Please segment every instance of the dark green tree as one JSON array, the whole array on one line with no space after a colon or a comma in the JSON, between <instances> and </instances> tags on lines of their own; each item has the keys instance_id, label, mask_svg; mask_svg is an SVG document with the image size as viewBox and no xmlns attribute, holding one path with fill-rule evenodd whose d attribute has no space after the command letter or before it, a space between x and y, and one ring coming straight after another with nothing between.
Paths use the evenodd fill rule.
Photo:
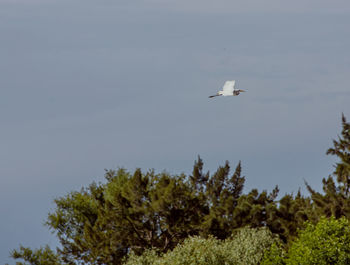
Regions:
<instances>
[{"instance_id":1,"label":"dark green tree","mask_svg":"<svg viewBox=\"0 0 350 265\"><path fill-rule=\"evenodd\" d=\"M302 196L299 190L297 195L289 194L284 195L278 202L278 208L272 214L271 222L269 225L270 230L275 233L279 234L281 238L285 243L289 242L294 239L297 235L297 229L303 228L305 221L309 220L313 222L317 222L318 216L315 212L311 198Z\"/></svg>"},{"instance_id":2,"label":"dark green tree","mask_svg":"<svg viewBox=\"0 0 350 265\"><path fill-rule=\"evenodd\" d=\"M320 215L340 217L343 216L350 218L350 123L347 122L345 116L342 114L342 129L341 136L338 136L338 140L333 140L333 147L327 150L327 154L336 156L340 161L335 166L335 170L332 175L322 180L324 194L315 191L306 183L307 188L311 194L311 197ZM337 180L335 182L333 177Z\"/></svg>"},{"instance_id":3,"label":"dark green tree","mask_svg":"<svg viewBox=\"0 0 350 265\"><path fill-rule=\"evenodd\" d=\"M70 193L66 196L55 199L56 209L48 215L46 224L57 236L61 245L58 249L57 253L52 251L60 260L64 264L121 264L122 260L131 250L137 254L142 254L144 250L153 248L160 252L166 252L190 236L201 235L205 237L212 235L218 238L224 239L231 235L233 230L242 226L255 222L255 226L263 226L266 222L266 205L273 202L275 195L269 195L265 192L259 194L256 189L244 197L242 193L245 179L241 175L241 164L239 163L231 176L228 161L212 175L203 172L203 162L199 156L194 165L192 175L188 176L184 174L173 176L165 172L157 175L153 170L144 173L139 168L132 174L123 169L116 171L105 171L106 184L93 183L86 188ZM14 256L14 258L28 260L24 253L16 251L23 254Z\"/></svg>"},{"instance_id":4,"label":"dark green tree","mask_svg":"<svg viewBox=\"0 0 350 265\"><path fill-rule=\"evenodd\" d=\"M229 237L233 230L246 226L249 226L254 228L266 226L272 230L275 225L277 206L276 198L279 191L277 185L271 193L264 191L260 193L257 189L253 189L247 194L242 194L244 186L245 178L241 176L241 163L238 164L232 176L229 175L230 169L228 162L224 166L219 168L208 180L206 190L206 195L209 201L210 208L210 212L205 218L203 234L208 235L213 235L220 239L225 239Z\"/></svg>"},{"instance_id":5,"label":"dark green tree","mask_svg":"<svg viewBox=\"0 0 350 265\"><path fill-rule=\"evenodd\" d=\"M29 248L25 248L27 247L20 246L19 250L15 250L11 252L11 257L15 259L20 259L24 261L22 262L17 262L16 265L62 265L64 264L62 260L59 255L50 249L49 246L46 246L38 249L32 250Z\"/></svg>"},{"instance_id":6,"label":"dark green tree","mask_svg":"<svg viewBox=\"0 0 350 265\"><path fill-rule=\"evenodd\" d=\"M333 147L327 150L327 154L334 155L341 160L336 164L334 173L333 173L336 178L339 185L338 187L340 192L345 195L346 198L349 198L350 194L350 136L350 123L347 122L343 113L342 116L342 129L341 136L338 136L338 140L333 140Z\"/></svg>"},{"instance_id":7,"label":"dark green tree","mask_svg":"<svg viewBox=\"0 0 350 265\"><path fill-rule=\"evenodd\" d=\"M203 217L208 210L205 201L201 201L185 180L185 175L173 177L166 173L156 174L152 171L143 174L139 168L132 175L122 169L118 171L106 171L107 184L101 185L91 184L89 188L78 192L74 192L62 198L55 200L57 207L56 212L49 214L47 225L56 232L62 246L59 252L65 262L73 262L79 260L88 264L119 264L124 256L131 250L141 254L145 249L154 248L164 251L172 248L189 236L198 234Z\"/></svg>"},{"instance_id":8,"label":"dark green tree","mask_svg":"<svg viewBox=\"0 0 350 265\"><path fill-rule=\"evenodd\" d=\"M234 225L234 210L237 206L238 202L243 190L245 178L241 176L241 163L238 164L235 171L231 177L230 174L230 167L228 162L226 161L225 165L219 168L211 177L207 179L205 190L205 196L209 210L209 213L205 216L205 220L202 227L202 235L215 235L217 238L224 239L231 235L233 229L238 227Z\"/></svg>"}]
</instances>

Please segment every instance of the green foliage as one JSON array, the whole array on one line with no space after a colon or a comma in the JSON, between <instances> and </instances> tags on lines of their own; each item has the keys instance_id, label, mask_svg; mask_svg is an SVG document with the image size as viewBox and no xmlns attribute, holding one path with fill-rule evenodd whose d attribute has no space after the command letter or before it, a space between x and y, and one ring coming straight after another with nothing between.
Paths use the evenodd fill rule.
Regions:
<instances>
[{"instance_id":1,"label":"green foliage","mask_svg":"<svg viewBox=\"0 0 350 265\"><path fill-rule=\"evenodd\" d=\"M273 233L279 234L281 239L286 243L292 241L297 235L297 229L303 228L305 221L309 220L316 224L318 219L318 215L314 211L311 198L303 197L299 191L296 196L289 194L284 195L279 201L279 207L275 211L271 213L272 215L271 221L268 224L268 226Z\"/></svg>"},{"instance_id":2,"label":"green foliage","mask_svg":"<svg viewBox=\"0 0 350 265\"><path fill-rule=\"evenodd\" d=\"M285 252L284 248L281 244L277 243L273 243L270 248L266 251L264 252L264 256L260 264L261 265L285 265L286 252Z\"/></svg>"},{"instance_id":3,"label":"green foliage","mask_svg":"<svg viewBox=\"0 0 350 265\"><path fill-rule=\"evenodd\" d=\"M241 176L242 169L240 161L232 174L228 161L212 174L203 171L203 162L200 157L195 162L192 174L188 176L183 174L173 176L165 172L157 175L154 171L142 172L139 168L132 173L123 169L106 171L106 184L93 183L86 188L68 194L55 200L56 209L48 215L46 224L57 236L61 245L55 253L47 247L36 250L22 247L12 252L12 257L27 262L20 264L68 264L120 264L130 252L129 262L138 260L142 265L172 257L179 259L182 254L189 258L192 254L197 258L205 257L206 261L222 259L221 253L225 253L225 260L229 257L237 263L241 256L253 258L251 260L243 259L246 264L253 264L264 255L263 264L283 264L284 256L283 248L277 243L270 248L262 242L255 245L247 230L245 236L247 242L237 233L234 240L230 237L233 231L246 226L254 228L266 227L273 233L278 235L288 248L296 237L298 229L305 228L305 220L309 221L308 228L312 224L316 224L321 215L350 218L350 126L343 114L342 121L343 130L340 137L333 141L333 146L326 153L339 157L334 174L323 180L323 193L316 192L306 183L311 197L302 197L299 191L296 196L288 193L277 202L278 186L272 192L252 190L243 195L245 177ZM186 255L178 249L179 244L190 251ZM231 244L235 251L223 248ZM214 254L208 250L212 247L216 250Z\"/></svg>"},{"instance_id":4,"label":"green foliage","mask_svg":"<svg viewBox=\"0 0 350 265\"><path fill-rule=\"evenodd\" d=\"M167 253L162 257L156 260L154 264L159 265L187 265L208 264L212 265L219 264L224 264L224 258L221 252L221 242L217 240L212 237L205 239L198 237L191 237L186 239L183 244L178 245L174 250Z\"/></svg>"},{"instance_id":5,"label":"green foliage","mask_svg":"<svg viewBox=\"0 0 350 265\"><path fill-rule=\"evenodd\" d=\"M54 253L48 246L44 247L34 250L34 251L29 248L26 248L22 246L20 246L19 250L15 250L11 252L11 257L15 259L20 259L24 261L22 262L16 262L16 265L62 265L64 264L57 253Z\"/></svg>"},{"instance_id":6,"label":"green foliage","mask_svg":"<svg viewBox=\"0 0 350 265\"><path fill-rule=\"evenodd\" d=\"M171 251L170 251L165 254L157 256L156 251L146 251L143 255L138 256L133 253L130 256L125 265L183 265L220 265L224 264L229 265L252 265L259 264L263 257L265 251L275 244L279 244L279 240L266 228L255 229L249 228L243 228L238 230L229 238L223 241L210 236L206 239L199 237L190 237Z\"/></svg>"},{"instance_id":7,"label":"green foliage","mask_svg":"<svg viewBox=\"0 0 350 265\"><path fill-rule=\"evenodd\" d=\"M342 116L342 127L341 137L338 137L338 140L333 140L333 148L328 149L327 154L336 155L340 160L336 165L335 169L334 174L337 178L339 185L340 192L349 198L350 194L350 123L346 121L344 114Z\"/></svg>"},{"instance_id":8,"label":"green foliage","mask_svg":"<svg viewBox=\"0 0 350 265\"><path fill-rule=\"evenodd\" d=\"M324 194L315 191L307 184L306 184L316 207L319 215L334 216L338 218L345 215L350 220L350 123L346 121L345 115L342 115L342 130L341 135L337 140L333 140L333 147L328 149L327 154L334 155L340 160L336 165L333 175L336 179L336 183L332 176L322 180Z\"/></svg>"},{"instance_id":9,"label":"green foliage","mask_svg":"<svg viewBox=\"0 0 350 265\"><path fill-rule=\"evenodd\" d=\"M124 258L125 262L125 264L130 265L154 265L159 264L161 258L161 254L160 256L155 249L148 249L144 251L142 255L138 256L139 255L136 255L134 251L131 251L128 256Z\"/></svg>"},{"instance_id":10,"label":"green foliage","mask_svg":"<svg viewBox=\"0 0 350 265\"><path fill-rule=\"evenodd\" d=\"M225 241L224 246L224 255L226 256L229 263L227 264L248 265L252 265L259 264L263 257L265 251L269 249L273 244L280 244L279 240L276 236L272 234L270 230L266 228L261 228L253 229L246 227L236 230L230 239Z\"/></svg>"},{"instance_id":11,"label":"green foliage","mask_svg":"<svg viewBox=\"0 0 350 265\"><path fill-rule=\"evenodd\" d=\"M326 265L330 264L335 265L339 265L350 264L350 222L345 218L336 219L332 217L329 219L322 217L316 226L308 222L305 230L301 231L298 239L294 242L293 242L289 251L289 256L286 263L288 265Z\"/></svg>"},{"instance_id":12,"label":"green foliage","mask_svg":"<svg viewBox=\"0 0 350 265\"><path fill-rule=\"evenodd\" d=\"M207 173L203 173L203 162L199 157L194 166L192 175L188 177L184 175L172 176L166 173L156 174L152 170L144 174L139 168L132 174L122 169L115 171L106 171L107 184L93 184L79 192L72 192L66 196L55 200L57 208L53 213L49 214L47 224L57 235L62 246L58 251L64 262L73 263L77 261L92 264L120 264L124 256L131 251L138 255L149 249L155 248L159 252L167 252L190 236L200 235L206 237L210 235L223 239L228 238L234 229L253 222L254 226L263 226L266 218L266 204L273 204L277 191L270 195L265 192L259 194L256 189L246 196L242 197L244 179L241 175L241 164L239 163L231 176L228 162L211 176Z\"/></svg>"},{"instance_id":13,"label":"green foliage","mask_svg":"<svg viewBox=\"0 0 350 265\"><path fill-rule=\"evenodd\" d=\"M276 200L278 192L277 186L270 194L265 191L260 193L255 188L247 194L242 194L245 178L241 176L241 164L239 163L231 176L228 161L213 174L203 173L203 162L199 157L194 166L193 172L191 176L180 175L172 176L166 173L156 174L152 171L144 173L138 169L132 174L123 169L106 172L106 184L92 184L78 192L72 192L65 196L55 200L56 210L49 214L46 224L57 236L61 244L58 254L62 261L68 264L82 263L87 264L120 264L125 256L131 251L138 255L142 254L146 249L154 249L159 253L164 253L172 249L189 237L198 235L206 238L211 235L222 240L229 238L233 230L249 225L254 228L266 226L275 232L282 234L282 224L293 219L282 220L285 216L278 217L279 211Z\"/></svg>"}]
</instances>

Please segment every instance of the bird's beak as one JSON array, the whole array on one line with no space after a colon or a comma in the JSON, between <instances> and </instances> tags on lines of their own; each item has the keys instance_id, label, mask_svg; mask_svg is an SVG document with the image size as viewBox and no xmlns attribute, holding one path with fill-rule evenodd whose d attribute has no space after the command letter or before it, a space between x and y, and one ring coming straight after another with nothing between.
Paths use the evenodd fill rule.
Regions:
<instances>
[{"instance_id":1,"label":"bird's beak","mask_svg":"<svg viewBox=\"0 0 350 265\"><path fill-rule=\"evenodd\" d=\"M246 92L246 90L242 90L241 88L240 92Z\"/></svg>"}]
</instances>

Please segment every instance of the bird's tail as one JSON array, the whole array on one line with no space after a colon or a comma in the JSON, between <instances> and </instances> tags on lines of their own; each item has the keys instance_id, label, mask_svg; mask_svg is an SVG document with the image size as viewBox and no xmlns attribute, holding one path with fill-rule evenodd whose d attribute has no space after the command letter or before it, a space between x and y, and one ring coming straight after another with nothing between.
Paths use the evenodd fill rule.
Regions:
<instances>
[{"instance_id":1,"label":"bird's tail","mask_svg":"<svg viewBox=\"0 0 350 265\"><path fill-rule=\"evenodd\" d=\"M209 96L209 98L214 98L212 97L220 96L216 94L216 95Z\"/></svg>"}]
</instances>

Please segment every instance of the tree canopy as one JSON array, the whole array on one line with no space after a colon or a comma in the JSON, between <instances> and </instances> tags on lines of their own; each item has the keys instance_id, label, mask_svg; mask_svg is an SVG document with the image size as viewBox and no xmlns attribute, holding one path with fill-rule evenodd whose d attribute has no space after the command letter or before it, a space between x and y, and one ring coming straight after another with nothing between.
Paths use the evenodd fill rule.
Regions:
<instances>
[{"instance_id":1,"label":"tree canopy","mask_svg":"<svg viewBox=\"0 0 350 265\"><path fill-rule=\"evenodd\" d=\"M54 200L56 208L48 216L46 224L58 238L60 245L55 251L46 246L35 250L22 246L17 250L11 251L13 259L22 260L18 265L33 264L122 264L132 252L135 257L141 255L155 255L159 257L171 252L191 238L195 240L229 240L232 234L247 226L253 229L263 228L269 230L281 240L279 245L272 245L271 250L274 255L267 256L263 264L270 264L279 255L292 246L299 236L298 231L316 224L323 216L350 219L350 125L343 114L341 135L333 143L327 154L336 156L339 160L335 166L335 171L327 178L323 178L323 192L316 191L307 183L305 184L311 196L303 196L299 191L296 195L286 194L278 198L278 185L270 192L253 189L244 193L245 178L242 174L241 162L232 170L228 162L212 173L203 171L204 164L200 156L195 162L191 174L172 175L166 172L157 173L153 170L144 172L140 169L130 172L124 169L105 171L105 183L93 183L78 191L73 191Z\"/></svg>"}]
</instances>

